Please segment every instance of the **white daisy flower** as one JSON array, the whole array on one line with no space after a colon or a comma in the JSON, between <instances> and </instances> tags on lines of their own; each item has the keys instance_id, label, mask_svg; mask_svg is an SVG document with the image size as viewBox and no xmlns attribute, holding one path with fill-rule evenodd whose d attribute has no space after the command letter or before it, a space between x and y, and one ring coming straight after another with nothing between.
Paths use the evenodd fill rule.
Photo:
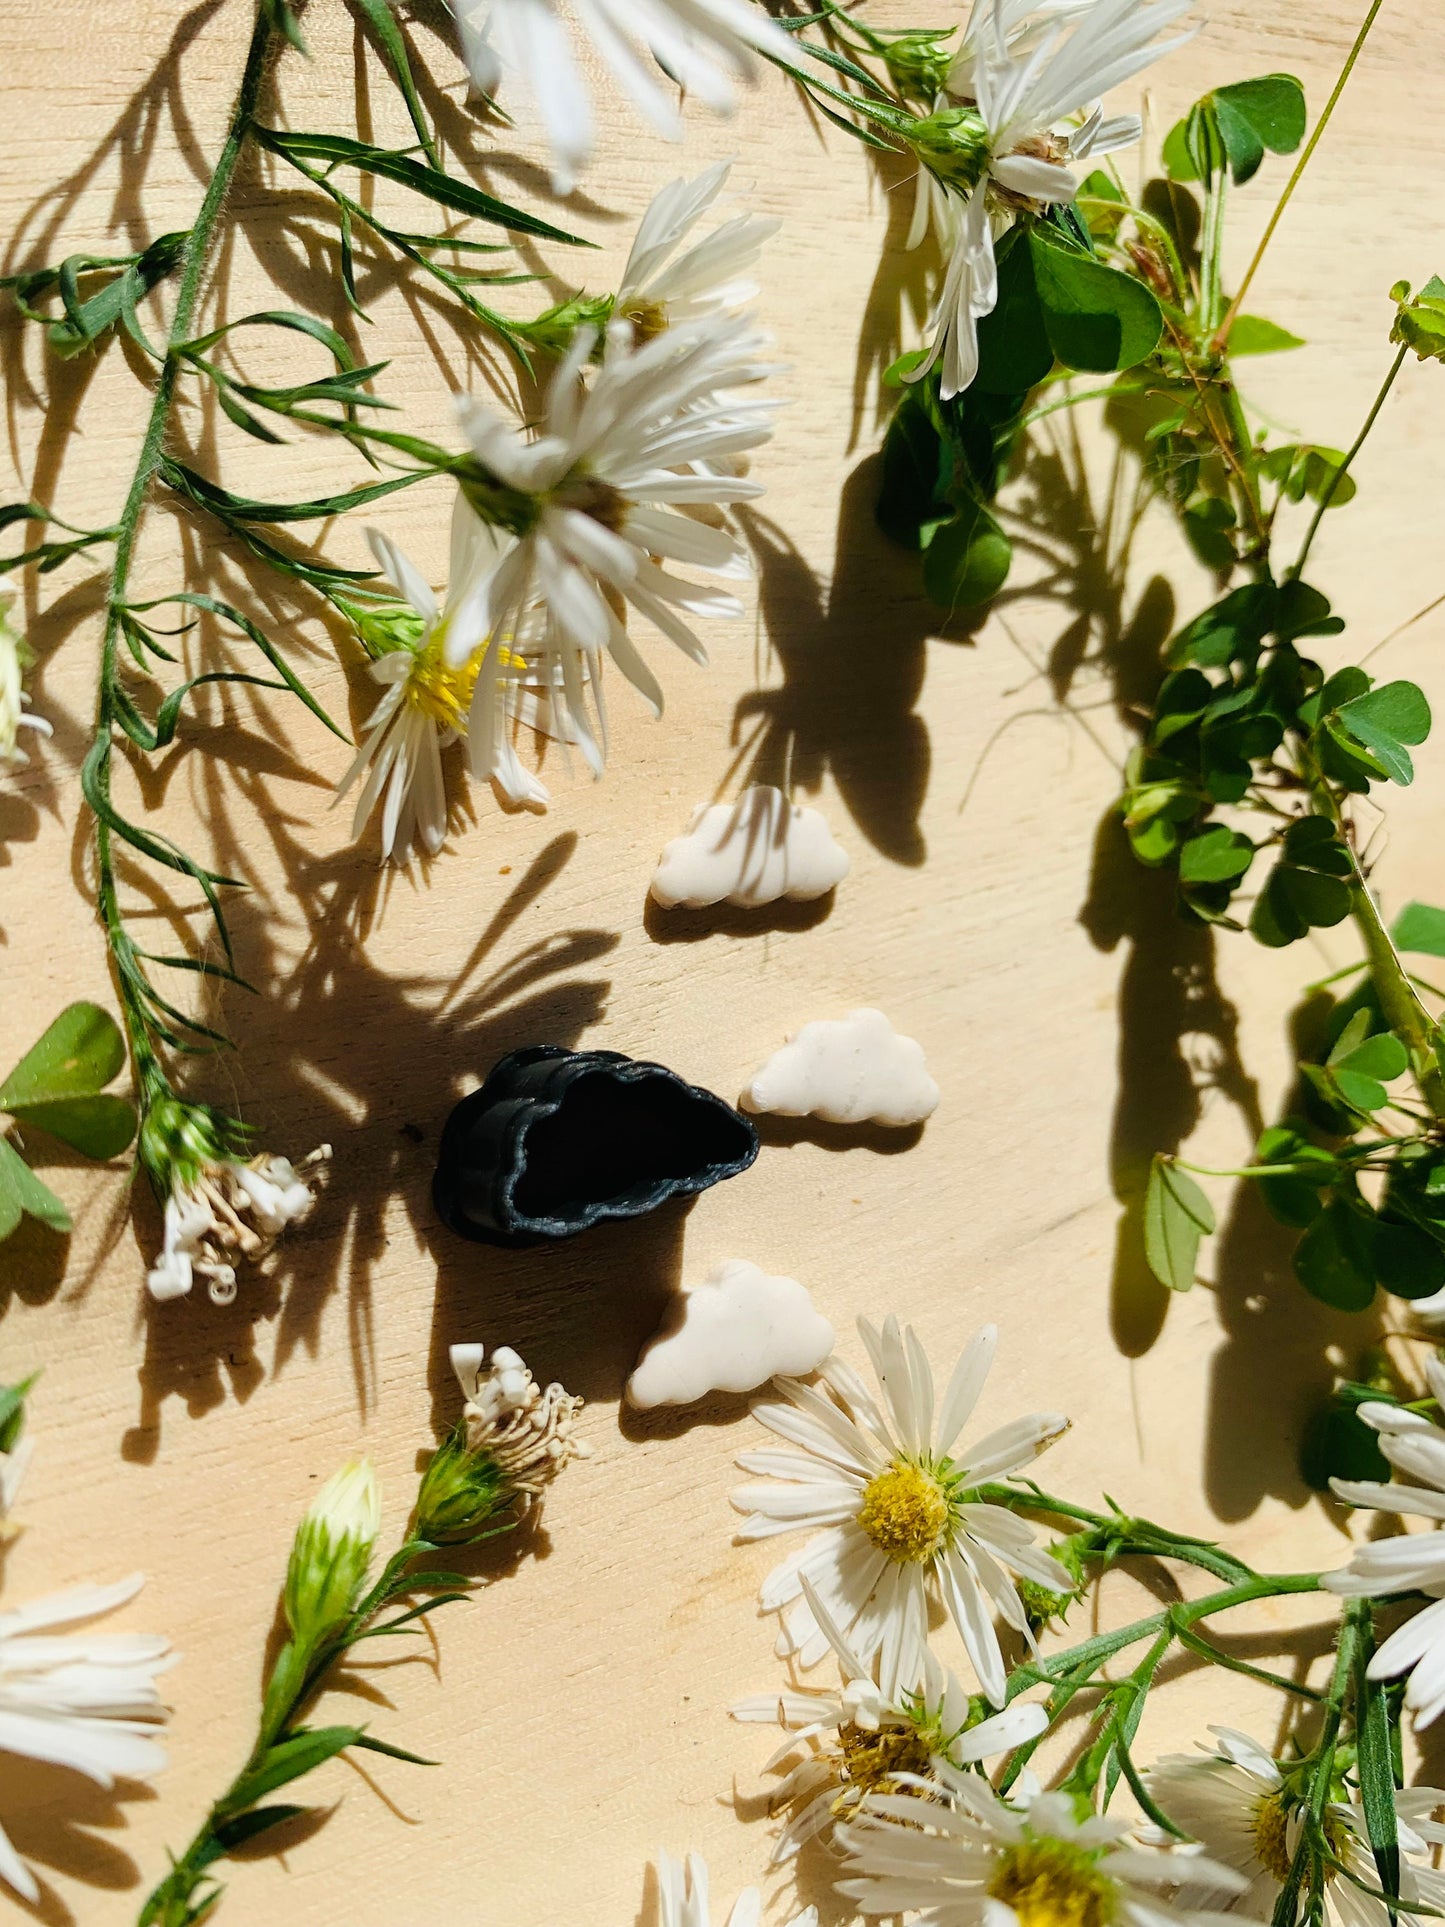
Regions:
<instances>
[{"instance_id":1,"label":"white daisy flower","mask_svg":"<svg viewBox=\"0 0 1445 1927\"><path fill-rule=\"evenodd\" d=\"M1287 1771L1249 1735L1214 1725L1215 1749L1161 1758L1145 1775L1151 1794L1166 1815L1198 1842L1212 1859L1237 1872L1247 1883L1235 1904L1240 1913L1262 1920L1271 1919L1279 1892L1288 1879L1308 1790L1292 1783ZM1367 1890L1378 1888L1378 1876L1364 1813L1358 1801L1331 1801L1323 1825L1332 1850L1358 1885L1326 1866L1325 1915L1331 1927L1389 1927L1390 1910ZM1401 1856L1400 1889L1403 1900L1421 1902L1433 1914L1445 1907L1445 1876L1429 1864L1432 1847L1445 1840L1445 1829L1431 1818L1445 1801L1445 1792L1418 1787L1395 1794ZM1414 1918L1407 1909L1396 1910L1406 1918Z\"/></svg>"},{"instance_id":2,"label":"white daisy flower","mask_svg":"<svg viewBox=\"0 0 1445 1927\"><path fill-rule=\"evenodd\" d=\"M927 355L908 377L917 380L941 362L941 394L947 399L970 385L978 369L977 323L997 305L996 234L1019 214L1074 200L1079 184L1070 163L1138 139L1139 123L1132 118L1105 121L1097 104L1102 94L1183 43L1187 35L1160 42L1158 34L1188 11L1193 0L1098 0L1087 10L1049 17L1029 51L1011 52L1007 0L992 0L973 44L968 82L976 107L950 109L918 124L922 173L932 169L964 200L961 208L941 216L948 259ZM921 182L910 240L921 239L930 218L941 218L934 188Z\"/></svg>"},{"instance_id":3,"label":"white daisy flower","mask_svg":"<svg viewBox=\"0 0 1445 1927\"><path fill-rule=\"evenodd\" d=\"M753 1415L802 1452L763 1451L740 1458L741 1469L791 1483L747 1485L732 1493L732 1503L748 1516L739 1536L745 1540L814 1528L817 1534L769 1575L759 1596L764 1611L786 1611L777 1651L811 1667L830 1645L803 1592L807 1581L865 1667L878 1655L880 1687L892 1701L916 1686L923 1673L930 1585L936 1586L963 1639L984 1691L996 1707L1005 1703L1005 1670L992 1613L1029 1639L1026 1613L1009 1571L1055 1592L1071 1592L1074 1582L1064 1568L1034 1544L1034 1530L1013 1511L977 1499L975 1487L1018 1471L1061 1435L1069 1421L1053 1412L1018 1419L960 1450L957 1441L979 1398L997 1346L997 1327L986 1326L965 1347L935 1416L934 1376L916 1334L890 1316L879 1331L862 1318L858 1327L882 1387L882 1410L850 1368L831 1357L820 1370L824 1390L786 1379L773 1381L784 1402L756 1402Z\"/></svg>"},{"instance_id":4,"label":"white daisy flower","mask_svg":"<svg viewBox=\"0 0 1445 1927\"><path fill-rule=\"evenodd\" d=\"M638 49L644 48L672 83L716 113L730 114L736 103L736 82L755 79L757 51L791 66L797 57L791 39L760 7L743 0L572 0L570 12L555 0L447 0L460 26L465 58L477 89L491 97L508 77L519 83L528 106L535 108L551 148L553 191L566 195L592 152L594 130L589 91L573 49L572 26L582 31L616 83L655 130L670 140L680 140L683 122L668 87L654 75Z\"/></svg>"},{"instance_id":5,"label":"white daisy flower","mask_svg":"<svg viewBox=\"0 0 1445 1927\"><path fill-rule=\"evenodd\" d=\"M1129 1841L1129 1823L1090 1813L1081 1818L1071 1795L1041 1791L1022 1781L1006 1803L978 1776L944 1766L937 1770L951 1798L944 1808L898 1796L874 1796L861 1817L838 1832L850 1861L839 1887L865 1915L908 1914L926 1927L1056 1927L1063 1921L1086 1927L1201 1927L1219 1918L1163 1898L1182 1884L1228 1898L1245 1886L1240 1875L1189 1850L1147 1850Z\"/></svg>"},{"instance_id":6,"label":"white daisy flower","mask_svg":"<svg viewBox=\"0 0 1445 1927\"><path fill-rule=\"evenodd\" d=\"M659 1853L657 1860L658 1894L658 1927L711 1927L708 1867L702 1856L694 1852L687 1855L685 1865L666 1853ZM758 1888L748 1887L739 1894L727 1919L726 1927L758 1927L761 1919L761 1897ZM793 1918L788 1927L817 1927L817 1909L809 1907Z\"/></svg>"},{"instance_id":7,"label":"white daisy flower","mask_svg":"<svg viewBox=\"0 0 1445 1927\"><path fill-rule=\"evenodd\" d=\"M189 1294L197 1274L207 1279L210 1299L219 1306L234 1301L237 1288L235 1264L240 1258L256 1264L267 1256L288 1226L306 1219L315 1204L314 1173L331 1155L329 1144L311 1152L298 1166L278 1154L262 1153L245 1162L227 1157L206 1158L189 1176L175 1175L165 1203L163 1251L146 1278L151 1296L165 1301Z\"/></svg>"},{"instance_id":8,"label":"white daisy flower","mask_svg":"<svg viewBox=\"0 0 1445 1927\"><path fill-rule=\"evenodd\" d=\"M1357 1408L1359 1417L1378 1434L1381 1451L1394 1468L1416 1483L1357 1482L1331 1479L1332 1490L1346 1503L1394 1514L1412 1514L1438 1523L1433 1531L1393 1535L1358 1547L1347 1567L1322 1576L1322 1585L1339 1595L1373 1596L1422 1591L1434 1601L1404 1623L1374 1652L1368 1668L1371 1678L1386 1679L1410 1673L1404 1701L1413 1713L1418 1728L1430 1724L1445 1711L1445 1430L1404 1407L1368 1401ZM1445 1362L1432 1356L1425 1367L1431 1394L1437 1402L1445 1401Z\"/></svg>"},{"instance_id":9,"label":"white daisy flower","mask_svg":"<svg viewBox=\"0 0 1445 1927\"><path fill-rule=\"evenodd\" d=\"M371 657L368 673L385 691L366 723L357 756L338 785L338 800L367 772L353 817L353 836L359 836L378 802L384 798L381 833L383 860L409 863L417 843L434 856L445 839L448 816L441 752L463 734L476 674L475 652L484 641L485 585L511 541L504 533L480 521L459 492L453 507L447 598L444 608L422 575L390 537L373 528L366 533L379 568L403 596L414 621L398 622L396 611L350 611ZM514 650L503 650L513 674L501 677L489 771L512 803L541 806L549 799L546 789L521 766L510 741L506 692L515 688L523 665ZM449 639L460 659L454 666L447 654Z\"/></svg>"},{"instance_id":10,"label":"white daisy flower","mask_svg":"<svg viewBox=\"0 0 1445 1927\"><path fill-rule=\"evenodd\" d=\"M757 295L758 285L749 277L765 243L782 225L777 219L746 215L736 216L684 249L683 244L703 215L713 206L727 181L732 161L722 161L690 180L681 177L658 191L642 218L626 264L613 313L632 323L638 341L648 341L665 329L716 316L735 314Z\"/></svg>"},{"instance_id":11,"label":"white daisy flower","mask_svg":"<svg viewBox=\"0 0 1445 1927\"><path fill-rule=\"evenodd\" d=\"M955 1676L927 1649L919 1688L893 1699L883 1693L850 1648L823 1605L804 1583L809 1606L839 1660L841 1690L791 1689L750 1697L731 1708L734 1719L783 1725L789 1735L764 1768L784 1776L771 1795L774 1807L792 1809L772 1855L775 1864L794 1858L804 1845L855 1814L868 1794L916 1790L924 1797L937 1757L960 1769L1006 1753L1047 1730L1048 1716L1041 1704L1019 1702L994 1716L974 1722L969 1696Z\"/></svg>"},{"instance_id":12,"label":"white daisy flower","mask_svg":"<svg viewBox=\"0 0 1445 1927\"><path fill-rule=\"evenodd\" d=\"M118 1779L147 1780L166 1765L166 1755L154 1729L168 1717L154 1682L173 1660L167 1640L146 1634L59 1633L56 1629L105 1615L132 1599L144 1583L139 1573L110 1586L76 1587L0 1613L0 1751L77 1771L108 1790ZM0 1876L29 1903L38 1903L40 1886L0 1829Z\"/></svg>"},{"instance_id":13,"label":"white daisy flower","mask_svg":"<svg viewBox=\"0 0 1445 1927\"><path fill-rule=\"evenodd\" d=\"M761 339L736 325L714 322L676 327L637 347L625 321L609 327L603 361L586 387L582 379L597 339L594 329L579 328L551 381L543 424L530 442L470 396L457 404L479 470L461 483L482 518L503 522L517 534L485 581L481 633L489 637L478 662L468 727L473 769L491 775L509 640L524 634L520 647L546 690L562 692L568 721L595 771L603 753L579 695L590 679L595 692L605 654L660 715L663 692L619 619L627 602L697 663L707 658L688 618L738 616L742 605L732 593L686 581L661 566L670 560L734 577L748 574L746 550L733 534L677 510L718 508L759 495L759 483L710 470L714 463L762 444L771 433L771 402L719 398L722 391L762 379ZM470 627L448 633L443 658L458 669L475 646Z\"/></svg>"},{"instance_id":14,"label":"white daisy flower","mask_svg":"<svg viewBox=\"0 0 1445 1927\"><path fill-rule=\"evenodd\" d=\"M11 626L8 620L11 598L0 595L0 766L25 767L30 759L18 743L21 730L26 729L47 737L52 733L49 721L28 713L30 699L23 687L23 673L32 661L31 653L23 638Z\"/></svg>"}]
</instances>

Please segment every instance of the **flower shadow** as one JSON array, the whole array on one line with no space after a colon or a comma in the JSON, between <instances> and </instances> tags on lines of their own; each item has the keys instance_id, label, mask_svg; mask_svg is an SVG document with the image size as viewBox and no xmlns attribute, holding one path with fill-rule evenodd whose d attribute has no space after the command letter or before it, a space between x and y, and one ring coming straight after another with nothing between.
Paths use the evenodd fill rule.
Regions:
<instances>
[{"instance_id":1,"label":"flower shadow","mask_svg":"<svg viewBox=\"0 0 1445 1927\"><path fill-rule=\"evenodd\" d=\"M48 1927L80 1927L83 1919L45 1879L46 1869L55 1869L69 1880L100 1892L120 1894L138 1886L141 1869L117 1839L128 1828L127 1807L137 1802L153 1801L159 1796L150 1784L120 1779L109 1790L70 1770L46 1762L0 1754L0 1806L11 1843L33 1870L42 1888L39 1903L29 1908L5 1890L11 1905Z\"/></svg>"}]
</instances>

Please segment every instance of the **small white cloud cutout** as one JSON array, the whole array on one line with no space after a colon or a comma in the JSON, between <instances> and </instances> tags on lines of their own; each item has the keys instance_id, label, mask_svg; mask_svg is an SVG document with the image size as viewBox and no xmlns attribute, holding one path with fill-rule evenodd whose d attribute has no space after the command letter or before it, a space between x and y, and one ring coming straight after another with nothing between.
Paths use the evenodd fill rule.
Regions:
<instances>
[{"instance_id":1,"label":"small white cloud cutout","mask_svg":"<svg viewBox=\"0 0 1445 1927\"><path fill-rule=\"evenodd\" d=\"M939 1102L939 1087L927 1071L923 1049L915 1039L897 1033L882 1011L862 1007L841 1020L818 1020L807 1024L760 1068L740 1097L743 1110L798 1117L810 1115L841 1124L875 1122L891 1126L911 1126L929 1118Z\"/></svg>"},{"instance_id":2,"label":"small white cloud cutout","mask_svg":"<svg viewBox=\"0 0 1445 1927\"><path fill-rule=\"evenodd\" d=\"M802 1376L815 1370L834 1348L835 1334L832 1325L817 1312L805 1287L790 1277L768 1275L750 1261L728 1260L716 1266L702 1283L682 1293L670 1306L661 1327L645 1347L625 1389L628 1401L637 1408L690 1404L713 1390L743 1394L778 1376Z\"/></svg>"},{"instance_id":3,"label":"small white cloud cutout","mask_svg":"<svg viewBox=\"0 0 1445 1927\"><path fill-rule=\"evenodd\" d=\"M781 899L806 900L820 897L835 887L850 871L850 859L835 839L823 815L813 808L792 805L782 789L757 785L744 791L735 804L698 805L686 833L666 844L650 886L652 897L664 907L702 908L721 902L756 908Z\"/></svg>"}]
</instances>

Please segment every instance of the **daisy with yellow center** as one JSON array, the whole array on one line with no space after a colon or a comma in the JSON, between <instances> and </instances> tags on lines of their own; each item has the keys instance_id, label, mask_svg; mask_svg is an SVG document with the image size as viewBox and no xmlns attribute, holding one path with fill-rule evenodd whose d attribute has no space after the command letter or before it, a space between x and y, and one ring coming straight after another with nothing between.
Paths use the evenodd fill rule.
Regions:
<instances>
[{"instance_id":1,"label":"daisy with yellow center","mask_svg":"<svg viewBox=\"0 0 1445 1927\"><path fill-rule=\"evenodd\" d=\"M839 1841L850 1858L840 1888L866 1916L906 1914L924 1927L1207 1927L1247 1884L1237 1873L1192 1851L1147 1850L1132 1842L1128 1823L1078 1809L1071 1795L1040 1791L1023 1775L1007 1803L979 1776L944 1764L936 1768L942 1806L893 1795L871 1797L857 1820L839 1830ZM1169 1897L1185 1885L1211 1905L1204 1914Z\"/></svg>"},{"instance_id":2,"label":"daisy with yellow center","mask_svg":"<svg viewBox=\"0 0 1445 1927\"><path fill-rule=\"evenodd\" d=\"M1029 1622L1011 1574L1061 1594L1073 1590L1068 1572L1034 1543L1034 1530L1011 1510L982 1500L977 1488L1020 1471L1067 1428L1059 1413L1031 1414L962 1447L958 1440L979 1399L996 1349L998 1329L986 1326L966 1347L936 1410L932 1371L915 1333L890 1316L879 1331L862 1319L858 1327L882 1388L878 1404L852 1370L832 1358L822 1367L822 1387L777 1379L778 1398L754 1404L754 1416L800 1451L750 1453L739 1461L743 1469L782 1482L748 1485L733 1493L733 1503L748 1516L739 1536L746 1540L811 1528L814 1536L767 1577L760 1598L764 1610L785 1613L778 1651L808 1667L822 1659L830 1644L810 1602L810 1587L865 1668L877 1661L880 1691L891 1701L916 1688L924 1673L929 1596L935 1588L962 1637L983 1690L996 1707L1005 1703L1005 1673L994 1614L1029 1641Z\"/></svg>"},{"instance_id":3,"label":"daisy with yellow center","mask_svg":"<svg viewBox=\"0 0 1445 1927\"><path fill-rule=\"evenodd\" d=\"M354 813L353 834L358 837L380 800L382 807L381 841L384 860L408 863L417 845L434 855L444 842L448 818L442 751L465 734L483 645L487 641L485 584L510 538L480 521L459 494L453 510L448 596L443 608L425 579L394 542L379 531L367 531L379 568L404 598L404 606L358 616L358 628L372 658L368 671L384 692L366 723L356 758L338 786L338 797L365 775ZM524 657L498 640L492 651L502 697L489 719L497 740L492 744L488 771L511 802L545 806L548 792L518 761L510 739L511 697L524 679Z\"/></svg>"},{"instance_id":4,"label":"daisy with yellow center","mask_svg":"<svg viewBox=\"0 0 1445 1927\"><path fill-rule=\"evenodd\" d=\"M734 1719L781 1724L788 1734L764 1770L783 1774L772 1794L772 1807L790 1814L773 1851L774 1864L792 1860L804 1846L855 1815L869 1794L911 1793L915 1799L929 1800L936 1759L960 1768L997 1758L1043 1733L1049 1721L1042 1705L1017 1701L1004 1711L979 1721L964 1686L928 1650L919 1688L892 1700L883 1695L806 1581L805 1598L837 1658L842 1681L837 1689L787 1689L746 1699L730 1709Z\"/></svg>"},{"instance_id":5,"label":"daisy with yellow center","mask_svg":"<svg viewBox=\"0 0 1445 1927\"><path fill-rule=\"evenodd\" d=\"M1229 1728L1210 1727L1215 1745L1196 1754L1164 1756L1146 1774L1149 1790L1164 1813L1201 1844L1209 1855L1241 1876L1246 1884L1236 1904L1238 1913L1267 1921L1288 1878L1299 1834L1302 1795L1296 1778L1249 1735ZM1390 1927L1390 1912L1383 1900L1374 1899L1379 1883L1364 1813L1356 1799L1338 1798L1327 1807L1323 1826L1330 1848L1346 1872L1326 1866L1325 1907L1327 1927ZM1432 1846L1445 1842L1445 1830L1433 1817L1445 1801L1445 1792L1429 1787L1400 1790L1396 1795L1397 1825L1401 1853L1400 1894L1422 1905L1420 1917L1398 1908L1398 1920L1428 1919L1445 1910L1445 1877L1430 1864Z\"/></svg>"}]
</instances>

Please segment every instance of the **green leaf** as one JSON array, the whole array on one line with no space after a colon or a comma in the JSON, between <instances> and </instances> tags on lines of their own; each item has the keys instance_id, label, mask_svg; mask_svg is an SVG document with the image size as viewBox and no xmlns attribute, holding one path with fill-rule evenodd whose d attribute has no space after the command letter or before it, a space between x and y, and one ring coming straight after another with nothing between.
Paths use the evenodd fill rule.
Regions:
<instances>
[{"instance_id":1,"label":"green leaf","mask_svg":"<svg viewBox=\"0 0 1445 1927\"><path fill-rule=\"evenodd\" d=\"M1356 1767L1366 1827L1382 1891L1387 1900L1391 1927L1396 1923L1401 1871L1396 1802L1396 1784L1388 1683L1369 1676L1374 1647L1372 1622L1358 1629L1354 1660Z\"/></svg>"},{"instance_id":2,"label":"green leaf","mask_svg":"<svg viewBox=\"0 0 1445 1927\"><path fill-rule=\"evenodd\" d=\"M13 1111L17 1108L97 1093L118 1074L125 1061L125 1047L119 1029L107 1012L91 1002L76 1002L63 1011L0 1086L0 1110Z\"/></svg>"},{"instance_id":3,"label":"green leaf","mask_svg":"<svg viewBox=\"0 0 1445 1927\"><path fill-rule=\"evenodd\" d=\"M1201 492L1182 507L1181 518L1185 535L1198 558L1206 567L1222 572L1229 570L1237 560L1232 534L1237 525L1235 513L1230 503L1221 497Z\"/></svg>"},{"instance_id":4,"label":"green leaf","mask_svg":"<svg viewBox=\"0 0 1445 1927\"><path fill-rule=\"evenodd\" d=\"M990 394L1021 395L1045 379L1054 367L1055 355L1041 307L1028 227L1020 222L1000 239L996 252L998 296L993 312L981 320L978 327L979 367L975 385Z\"/></svg>"},{"instance_id":5,"label":"green leaf","mask_svg":"<svg viewBox=\"0 0 1445 1927\"><path fill-rule=\"evenodd\" d=\"M1391 929L1390 935L1397 950L1445 958L1445 909L1412 900L1401 910Z\"/></svg>"},{"instance_id":6,"label":"green leaf","mask_svg":"<svg viewBox=\"0 0 1445 1927\"><path fill-rule=\"evenodd\" d=\"M1172 668L1192 663L1202 668L1223 668L1236 659L1253 654L1275 623L1278 596L1273 584L1262 582L1241 585L1196 617L1167 644L1167 660Z\"/></svg>"},{"instance_id":7,"label":"green leaf","mask_svg":"<svg viewBox=\"0 0 1445 1927\"><path fill-rule=\"evenodd\" d=\"M1281 854L1251 914L1250 928L1256 939L1270 947L1282 947L1302 938L1311 927L1330 927L1344 919L1351 907L1353 866L1350 855L1326 819L1310 816L1294 822L1286 833Z\"/></svg>"},{"instance_id":8,"label":"green leaf","mask_svg":"<svg viewBox=\"0 0 1445 1927\"><path fill-rule=\"evenodd\" d=\"M1340 1311L1355 1312L1367 1309L1375 1294L1375 1281L1368 1208L1339 1198L1332 1200L1305 1231L1294 1254L1293 1266L1299 1282L1318 1300Z\"/></svg>"},{"instance_id":9,"label":"green leaf","mask_svg":"<svg viewBox=\"0 0 1445 1927\"><path fill-rule=\"evenodd\" d=\"M1294 1164L1319 1165L1318 1178L1301 1175L1280 1175L1254 1180L1270 1213L1278 1221L1298 1230L1307 1227L1321 1211L1320 1189L1328 1185L1339 1170L1338 1161L1326 1150L1314 1144L1291 1124L1267 1128L1258 1141L1253 1161L1258 1164Z\"/></svg>"},{"instance_id":10,"label":"green leaf","mask_svg":"<svg viewBox=\"0 0 1445 1927\"><path fill-rule=\"evenodd\" d=\"M1047 337L1058 360L1068 368L1105 374L1133 367L1153 353L1162 335L1163 317L1157 300L1144 284L1059 239L1057 229L1042 223L1029 226L1028 238L1035 285Z\"/></svg>"},{"instance_id":11,"label":"green leaf","mask_svg":"<svg viewBox=\"0 0 1445 1927\"><path fill-rule=\"evenodd\" d=\"M6 1136L0 1133L0 1240L9 1237L19 1225L22 1215L27 1214L59 1232L70 1232L72 1221L62 1201L34 1175Z\"/></svg>"},{"instance_id":12,"label":"green leaf","mask_svg":"<svg viewBox=\"0 0 1445 1927\"><path fill-rule=\"evenodd\" d=\"M321 161L331 168L342 163L409 188L437 204L492 223L510 231L569 245L592 245L534 216L528 215L469 184L406 154L339 135L284 132L258 126L253 130L259 143L291 161Z\"/></svg>"},{"instance_id":13,"label":"green leaf","mask_svg":"<svg viewBox=\"0 0 1445 1927\"><path fill-rule=\"evenodd\" d=\"M1411 301L1409 283L1398 283L1390 292L1399 305L1390 340L1410 346L1420 359L1445 359L1445 283L1434 275Z\"/></svg>"},{"instance_id":14,"label":"green leaf","mask_svg":"<svg viewBox=\"0 0 1445 1927\"><path fill-rule=\"evenodd\" d=\"M1301 1448L1301 1474L1314 1491L1329 1492L1331 1479L1388 1482L1391 1469L1380 1448L1378 1435L1359 1418L1357 1411L1331 1402L1314 1413L1308 1422Z\"/></svg>"},{"instance_id":15,"label":"green leaf","mask_svg":"<svg viewBox=\"0 0 1445 1927\"><path fill-rule=\"evenodd\" d=\"M300 1730L271 1746L260 1762L236 1780L224 1803L228 1814L237 1814L251 1807L267 1794L313 1770L358 1741L364 1729L352 1725Z\"/></svg>"},{"instance_id":16,"label":"green leaf","mask_svg":"<svg viewBox=\"0 0 1445 1927\"><path fill-rule=\"evenodd\" d=\"M1253 177L1266 150L1282 155L1295 151L1303 137L1307 120L1303 87L1295 77L1285 74L1272 74L1222 87L1209 96L1234 180L1238 185Z\"/></svg>"},{"instance_id":17,"label":"green leaf","mask_svg":"<svg viewBox=\"0 0 1445 1927\"><path fill-rule=\"evenodd\" d=\"M1432 721L1429 705L1422 691L1413 683L1401 680L1377 687L1340 706L1338 715L1352 736L1374 755L1393 780L1405 787L1413 781L1414 767L1405 745L1418 745L1428 737Z\"/></svg>"},{"instance_id":18,"label":"green leaf","mask_svg":"<svg viewBox=\"0 0 1445 1927\"><path fill-rule=\"evenodd\" d=\"M213 1837L221 1853L230 1853L268 1830L314 1811L305 1805L277 1803L269 1806L253 1808L219 1824L214 1830Z\"/></svg>"},{"instance_id":19,"label":"green leaf","mask_svg":"<svg viewBox=\"0 0 1445 1927\"><path fill-rule=\"evenodd\" d=\"M1417 1225L1386 1209L1376 1218L1372 1242L1374 1269L1380 1286L1393 1295L1409 1300L1432 1296L1445 1287L1445 1250L1438 1241Z\"/></svg>"},{"instance_id":20,"label":"green leaf","mask_svg":"<svg viewBox=\"0 0 1445 1927\"><path fill-rule=\"evenodd\" d=\"M1304 339L1263 317L1242 314L1236 318L1231 327L1228 340L1229 353L1233 357L1275 353L1305 346Z\"/></svg>"},{"instance_id":21,"label":"green leaf","mask_svg":"<svg viewBox=\"0 0 1445 1927\"><path fill-rule=\"evenodd\" d=\"M924 586L931 599L945 609L979 606L993 598L1008 575L1012 557L1012 544L990 512L980 503L970 498L964 502L957 514L937 528L924 551L923 570Z\"/></svg>"},{"instance_id":22,"label":"green leaf","mask_svg":"<svg viewBox=\"0 0 1445 1927\"><path fill-rule=\"evenodd\" d=\"M1328 497L1330 509L1346 505L1357 493L1357 484L1348 472L1340 473L1345 459L1344 451L1316 444L1284 444L1266 451L1259 464L1261 474L1278 485L1283 497L1298 503L1306 497L1318 502Z\"/></svg>"},{"instance_id":23,"label":"green leaf","mask_svg":"<svg viewBox=\"0 0 1445 1927\"><path fill-rule=\"evenodd\" d=\"M924 547L927 537L951 511L942 495L944 450L942 441L922 397L906 391L890 422L882 452L880 488L875 512L879 527L892 540L916 552Z\"/></svg>"},{"instance_id":24,"label":"green leaf","mask_svg":"<svg viewBox=\"0 0 1445 1927\"><path fill-rule=\"evenodd\" d=\"M1240 877L1248 870L1255 853L1255 846L1248 837L1220 825L1212 825L1184 844L1180 852L1179 867L1181 881L1187 884L1231 881Z\"/></svg>"},{"instance_id":25,"label":"green leaf","mask_svg":"<svg viewBox=\"0 0 1445 1927\"><path fill-rule=\"evenodd\" d=\"M419 140L433 168L440 169L441 165L415 86L405 41L389 0L357 0L357 5L365 17L390 67Z\"/></svg>"},{"instance_id":26,"label":"green leaf","mask_svg":"<svg viewBox=\"0 0 1445 1927\"><path fill-rule=\"evenodd\" d=\"M1199 180L1199 172L1189 146L1187 119L1181 119L1172 127L1162 143L1161 158L1167 176L1171 181L1187 183Z\"/></svg>"},{"instance_id":27,"label":"green leaf","mask_svg":"<svg viewBox=\"0 0 1445 1927\"><path fill-rule=\"evenodd\" d=\"M7 1107L22 1125L37 1127L94 1160L114 1158L132 1142L137 1126L136 1110L128 1099L106 1093L86 1097Z\"/></svg>"},{"instance_id":28,"label":"green leaf","mask_svg":"<svg viewBox=\"0 0 1445 1927\"><path fill-rule=\"evenodd\" d=\"M1165 1157L1157 1155L1152 1162L1144 1209L1144 1233L1146 1257L1153 1274L1173 1291L1187 1291L1193 1286L1200 1237L1214 1232L1215 1215L1207 1197L1190 1176Z\"/></svg>"}]
</instances>

